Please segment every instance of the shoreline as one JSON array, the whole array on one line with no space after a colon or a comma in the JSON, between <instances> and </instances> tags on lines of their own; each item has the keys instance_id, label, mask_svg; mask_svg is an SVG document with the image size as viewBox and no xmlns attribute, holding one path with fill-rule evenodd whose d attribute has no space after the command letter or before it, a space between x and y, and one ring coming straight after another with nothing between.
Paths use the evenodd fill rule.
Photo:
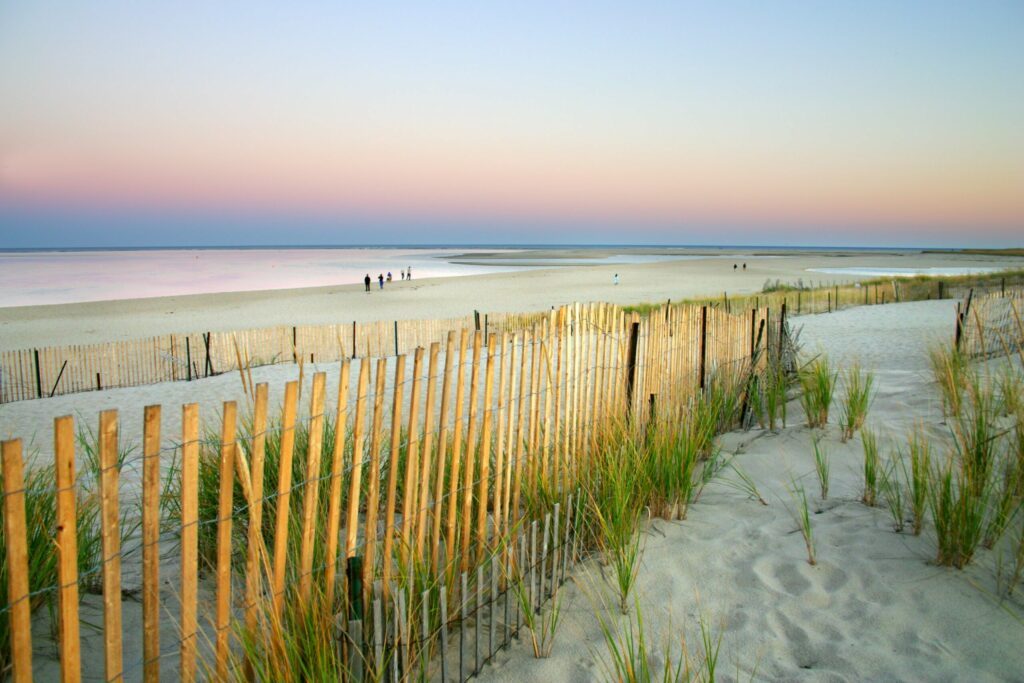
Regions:
<instances>
[{"instance_id":1,"label":"shoreline","mask_svg":"<svg viewBox=\"0 0 1024 683\"><path fill-rule=\"evenodd\" d=\"M869 253L839 250L825 254L801 253L759 259L748 253L747 270L734 270L722 255L683 259L634 264L596 264L536 268L520 271L391 282L382 290L364 291L361 283L304 288L230 292L0 308L0 350L105 342L198 331L228 331L285 324L323 324L355 321L429 319L453 317L473 313L537 311L572 302L604 301L627 304L760 292L766 281L845 284L874 278L868 275L814 273L808 269L834 266L839 258L844 267L942 267L1019 267L1019 258L980 255L905 253ZM579 258L562 249L533 252L533 258ZM620 285L613 284L613 274L619 273ZM735 253L737 263L742 263L744 254ZM494 254L494 258L507 258L507 254Z\"/></svg>"}]
</instances>

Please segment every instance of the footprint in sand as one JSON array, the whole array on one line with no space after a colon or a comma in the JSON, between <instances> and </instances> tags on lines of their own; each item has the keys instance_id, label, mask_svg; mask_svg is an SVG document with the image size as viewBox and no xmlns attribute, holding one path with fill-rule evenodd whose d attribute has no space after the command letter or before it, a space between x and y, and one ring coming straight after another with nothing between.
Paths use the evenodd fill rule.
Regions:
<instances>
[{"instance_id":1,"label":"footprint in sand","mask_svg":"<svg viewBox=\"0 0 1024 683\"><path fill-rule=\"evenodd\" d=\"M798 567L790 563L783 563L763 558L755 561L752 568L753 573L763 585L777 592L796 597L803 595L811 587L811 583L801 574Z\"/></svg>"}]
</instances>

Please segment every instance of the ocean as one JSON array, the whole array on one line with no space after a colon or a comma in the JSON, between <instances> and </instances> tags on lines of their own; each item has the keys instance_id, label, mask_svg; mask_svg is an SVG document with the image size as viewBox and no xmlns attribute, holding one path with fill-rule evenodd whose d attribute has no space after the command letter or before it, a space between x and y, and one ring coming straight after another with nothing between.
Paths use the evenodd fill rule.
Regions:
<instances>
[{"instance_id":1,"label":"ocean","mask_svg":"<svg viewBox=\"0 0 1024 683\"><path fill-rule=\"evenodd\" d=\"M239 291L251 291L359 284L368 273L376 284L377 275L391 272L394 280L400 280L400 271L410 268L413 279L463 276L522 270L539 267L574 266L590 264L635 263L694 258L680 255L616 254L594 258L547 259L515 258L523 250L487 248L403 248L381 247L343 248L175 248L161 249L0 251L0 307L25 306ZM472 254L508 254L499 260L482 264L451 261L453 256L462 255L461 261L472 261Z\"/></svg>"}]
</instances>

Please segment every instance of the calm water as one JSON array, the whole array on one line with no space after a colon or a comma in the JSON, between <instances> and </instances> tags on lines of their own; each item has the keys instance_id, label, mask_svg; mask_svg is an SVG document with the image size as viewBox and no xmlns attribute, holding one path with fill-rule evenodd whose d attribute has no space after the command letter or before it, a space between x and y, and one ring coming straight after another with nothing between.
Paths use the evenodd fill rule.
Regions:
<instances>
[{"instance_id":1,"label":"calm water","mask_svg":"<svg viewBox=\"0 0 1024 683\"><path fill-rule=\"evenodd\" d=\"M903 268L853 267L823 268L811 268L807 271L821 273L843 275L878 277L912 277L920 275L938 277L952 277L956 276L997 272L1005 268L995 267L982 267L937 267Z\"/></svg>"},{"instance_id":2,"label":"calm water","mask_svg":"<svg viewBox=\"0 0 1024 683\"><path fill-rule=\"evenodd\" d=\"M513 271L539 267L646 262L687 257L622 255L596 259L550 260L516 259L514 250L476 249L351 248L347 249L214 249L81 251L0 252L0 307L49 304L222 292L297 288L361 283L368 272L375 281L378 274L392 272L394 281L400 280L400 270L411 268L413 278L449 277ZM456 254L491 253L500 251L510 256L487 266L452 263L446 259Z\"/></svg>"}]
</instances>

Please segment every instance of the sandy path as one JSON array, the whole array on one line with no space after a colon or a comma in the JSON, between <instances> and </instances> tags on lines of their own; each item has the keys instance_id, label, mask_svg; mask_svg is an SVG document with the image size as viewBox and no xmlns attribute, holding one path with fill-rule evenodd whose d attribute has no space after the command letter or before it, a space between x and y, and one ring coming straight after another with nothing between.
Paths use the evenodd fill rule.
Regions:
<instances>
[{"instance_id":1,"label":"sandy path","mask_svg":"<svg viewBox=\"0 0 1024 683\"><path fill-rule=\"evenodd\" d=\"M1019 680L1024 667L1020 596L1005 610L993 602L995 553L983 550L976 563L963 572L933 566L934 540L927 531L921 537L893 533L889 514L881 508L869 509L860 503L862 448L859 437L842 445L836 425L829 425L823 443L831 455L833 472L829 500L820 502L812 457L813 433L805 427L797 403L790 403L790 426L775 434L759 430L726 434L721 444L753 478L770 504L766 507L721 484L712 483L684 522L653 521L644 537L646 546L637 588L650 641L659 655L666 643L676 652L683 632L692 651L700 653L698 619L702 614L723 637L719 680L749 679L782 681L937 680ZM820 347L842 365L856 359L876 370L879 392L868 420L887 444L889 438L905 438L907 428L920 418L935 437L943 432L936 390L930 383L926 344L950 335L953 308L949 302L922 302L855 309L799 319L808 348ZM551 659L534 660L525 641L516 643L483 672L482 680L583 681L607 677L600 661L608 655L594 616L593 603L610 594L593 560L579 567L565 590L564 617ZM815 509L813 524L817 540L818 566L807 564L803 541L786 507L792 505L786 486L791 476L802 480Z\"/></svg>"}]
</instances>

